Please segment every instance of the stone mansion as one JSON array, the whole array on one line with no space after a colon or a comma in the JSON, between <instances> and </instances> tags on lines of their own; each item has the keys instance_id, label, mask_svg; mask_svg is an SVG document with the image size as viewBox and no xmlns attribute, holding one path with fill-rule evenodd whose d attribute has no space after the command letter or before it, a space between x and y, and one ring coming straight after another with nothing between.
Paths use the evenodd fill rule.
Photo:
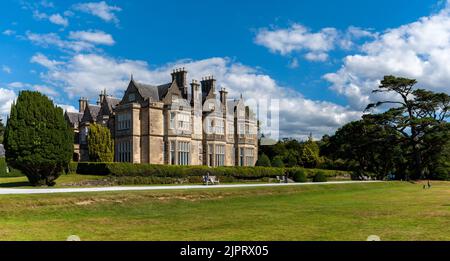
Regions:
<instances>
[{"instance_id":1,"label":"stone mansion","mask_svg":"<svg viewBox=\"0 0 450 261\"><path fill-rule=\"evenodd\" d=\"M219 97L216 97L216 80L211 76L203 78L200 82L193 80L190 84L190 91L188 95L187 71L183 68L172 71L170 83L155 86L136 82L132 76L122 98L118 99L107 95L106 90L102 91L96 104L90 104L86 98L79 98L79 113L66 112L65 117L75 132L74 161L89 161L88 145L89 126L95 123L107 126L110 130L115 142L115 161L120 162L184 165L231 166L254 166L258 156L258 125L255 114L244 103L243 99L231 100L227 99L227 91L222 88L219 92Z\"/></svg>"}]
</instances>

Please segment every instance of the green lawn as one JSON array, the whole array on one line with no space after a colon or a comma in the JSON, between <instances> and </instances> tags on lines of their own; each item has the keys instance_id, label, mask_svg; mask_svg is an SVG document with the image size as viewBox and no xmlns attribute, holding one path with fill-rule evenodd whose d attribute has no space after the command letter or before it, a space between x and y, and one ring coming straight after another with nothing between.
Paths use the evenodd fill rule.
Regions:
<instances>
[{"instance_id":1,"label":"green lawn","mask_svg":"<svg viewBox=\"0 0 450 261\"><path fill-rule=\"evenodd\" d=\"M86 182L99 181L108 178L104 176L92 175L87 175L69 174L67 175L61 175L56 181L56 187L78 187L80 184L87 183L83 186L87 187L91 185ZM23 176L18 177L0 177L0 188L32 188L31 184L28 181L27 177Z\"/></svg>"},{"instance_id":2,"label":"green lawn","mask_svg":"<svg viewBox=\"0 0 450 261\"><path fill-rule=\"evenodd\" d=\"M80 236L82 240L364 240L370 235L374 234L380 236L382 240L450 240L450 182L434 182L431 189L423 190L421 184L391 182L385 183L325 185L314 185L290 187L242 188L206 190L153 191L33 195L8 195L0 196L0 240L64 240L68 235L75 234Z\"/></svg>"}]
</instances>

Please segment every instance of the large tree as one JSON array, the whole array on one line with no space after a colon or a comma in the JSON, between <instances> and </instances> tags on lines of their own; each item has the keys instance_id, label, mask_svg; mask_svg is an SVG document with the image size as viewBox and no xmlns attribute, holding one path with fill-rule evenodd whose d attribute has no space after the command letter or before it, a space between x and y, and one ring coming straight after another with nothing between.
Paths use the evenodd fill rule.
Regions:
<instances>
[{"instance_id":1,"label":"large tree","mask_svg":"<svg viewBox=\"0 0 450 261\"><path fill-rule=\"evenodd\" d=\"M307 142L304 144L302 150L300 158L302 163L304 167L309 168L315 168L320 162L321 161L320 156L320 150L318 144L313 140L312 135L310 135Z\"/></svg>"},{"instance_id":2,"label":"large tree","mask_svg":"<svg viewBox=\"0 0 450 261\"><path fill-rule=\"evenodd\" d=\"M88 145L89 157L91 161L98 162L114 162L114 143L111 134L110 130L106 127L93 123L89 128L88 141Z\"/></svg>"},{"instance_id":3,"label":"large tree","mask_svg":"<svg viewBox=\"0 0 450 261\"><path fill-rule=\"evenodd\" d=\"M46 185L53 186L56 180L70 161L73 151L73 133L67 124L64 118L62 109L55 106L51 100L47 97L38 92L28 91L21 91L17 99L17 102L12 105L9 119L8 120L5 133L5 140L6 158L9 165L22 171L28 178L32 185Z\"/></svg>"},{"instance_id":4,"label":"large tree","mask_svg":"<svg viewBox=\"0 0 450 261\"><path fill-rule=\"evenodd\" d=\"M389 93L394 94L399 99L388 99L367 105L366 111L385 105L394 106L383 113L366 115L365 118L381 126L389 128L397 133L401 138L399 142L403 146L403 150L409 162L409 169L412 173L406 173L406 178L423 178L430 174L432 165L433 158L443 149L443 145L449 139L448 123L445 121L449 118L450 96L444 93L436 93L421 89L413 89L417 82L416 80L392 76L385 76L378 89L372 91L378 93Z\"/></svg>"}]
</instances>

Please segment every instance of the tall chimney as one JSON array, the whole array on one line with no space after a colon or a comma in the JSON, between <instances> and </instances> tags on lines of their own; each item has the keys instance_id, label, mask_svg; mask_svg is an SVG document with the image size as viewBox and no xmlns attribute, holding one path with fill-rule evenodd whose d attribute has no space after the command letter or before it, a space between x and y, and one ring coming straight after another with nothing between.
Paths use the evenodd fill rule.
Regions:
<instances>
[{"instance_id":1,"label":"tall chimney","mask_svg":"<svg viewBox=\"0 0 450 261\"><path fill-rule=\"evenodd\" d=\"M213 78L213 76L206 76L208 77L204 77L201 82L202 91L202 95L205 97L214 97L215 93L215 85L216 79Z\"/></svg>"},{"instance_id":2,"label":"tall chimney","mask_svg":"<svg viewBox=\"0 0 450 261\"><path fill-rule=\"evenodd\" d=\"M227 96L228 93L225 88L221 88L220 93L220 100L223 105L226 106Z\"/></svg>"},{"instance_id":3,"label":"tall chimney","mask_svg":"<svg viewBox=\"0 0 450 261\"><path fill-rule=\"evenodd\" d=\"M103 92L102 90L99 96L99 100L101 105L104 101L106 96L106 90L105 88Z\"/></svg>"},{"instance_id":4,"label":"tall chimney","mask_svg":"<svg viewBox=\"0 0 450 261\"><path fill-rule=\"evenodd\" d=\"M80 113L84 113L85 110L88 102L87 98L81 97L79 100L79 111Z\"/></svg>"},{"instance_id":5,"label":"tall chimney","mask_svg":"<svg viewBox=\"0 0 450 261\"><path fill-rule=\"evenodd\" d=\"M197 82L198 81L193 79L190 85L191 85L191 106L195 107L194 108L194 110L196 106L201 106L201 95L200 84Z\"/></svg>"},{"instance_id":6,"label":"tall chimney","mask_svg":"<svg viewBox=\"0 0 450 261\"><path fill-rule=\"evenodd\" d=\"M184 67L183 68L179 68L174 70L171 74L172 78L172 82L175 80L182 94L183 98L187 99L187 72Z\"/></svg>"}]
</instances>

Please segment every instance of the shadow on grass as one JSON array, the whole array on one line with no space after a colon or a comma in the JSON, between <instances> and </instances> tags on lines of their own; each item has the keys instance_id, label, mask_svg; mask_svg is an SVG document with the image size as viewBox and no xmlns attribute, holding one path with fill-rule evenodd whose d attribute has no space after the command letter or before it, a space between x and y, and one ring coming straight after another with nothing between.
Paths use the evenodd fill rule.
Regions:
<instances>
[{"instance_id":1,"label":"shadow on grass","mask_svg":"<svg viewBox=\"0 0 450 261\"><path fill-rule=\"evenodd\" d=\"M4 183L0 183L0 188L9 188L20 187L29 186L31 187L32 185L27 181L22 181L20 182L12 182Z\"/></svg>"}]
</instances>

